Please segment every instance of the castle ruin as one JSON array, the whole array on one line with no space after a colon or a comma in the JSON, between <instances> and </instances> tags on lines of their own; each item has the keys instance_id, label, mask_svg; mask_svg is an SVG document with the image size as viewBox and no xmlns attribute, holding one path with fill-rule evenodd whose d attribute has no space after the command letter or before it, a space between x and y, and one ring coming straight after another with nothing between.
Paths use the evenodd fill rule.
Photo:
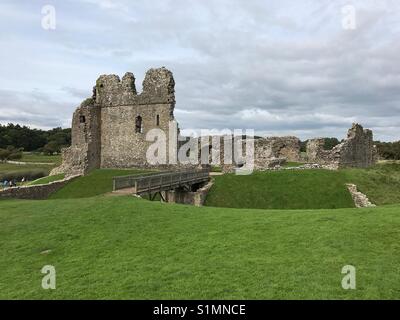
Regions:
<instances>
[{"instance_id":1,"label":"castle ruin","mask_svg":"<svg viewBox=\"0 0 400 320\"><path fill-rule=\"evenodd\" d=\"M134 75L128 72L121 79L116 75L103 75L99 77L93 90L92 97L83 101L73 114L72 125L72 145L62 151L63 164L52 171L51 175L63 173L67 176L84 175L93 169L102 168L144 168L151 167L146 158L146 153L152 142L146 140L146 134L153 129L160 129L165 133L166 137L170 137L170 122L175 120L174 116L175 98L175 83L172 73L164 67L157 69L151 69L147 72L144 80L142 93L138 94L136 88ZM323 150L324 139L314 139L309 141L307 147L308 162L322 164L336 169L346 167L360 167L364 168L374 164L376 160L376 150L373 144L372 131L363 129L359 124L354 124L349 131L347 139L339 145L330 150ZM297 137L274 137L254 139L254 158L255 169L264 169L281 164L287 161L298 162L303 160L300 151L301 142ZM220 164L224 171L232 171L239 163L224 163L224 137L219 135L220 143L217 150L212 151L212 143L213 137L209 137L210 145L209 151L220 155ZM167 138L167 150L170 144L178 145L178 141L171 141ZM167 163L170 156L167 151ZM179 164L173 166L179 169Z\"/></svg>"},{"instance_id":2,"label":"castle ruin","mask_svg":"<svg viewBox=\"0 0 400 320\"><path fill-rule=\"evenodd\" d=\"M336 146L331 150L324 150L324 139L320 138L309 140L307 144L307 161L330 166L335 169L350 167L361 168L366 168L375 164L377 160L377 152L376 147L373 143L373 135L372 131L368 129L364 129L361 125L354 123L348 132L347 138L343 142Z\"/></svg>"},{"instance_id":3,"label":"castle ruin","mask_svg":"<svg viewBox=\"0 0 400 320\"><path fill-rule=\"evenodd\" d=\"M143 83L143 92L139 95L136 90L134 74L128 72L121 79L115 75L103 75L99 77L93 90L93 96L82 103L73 114L72 125L72 146L62 151L63 162L61 166L53 170L52 174L63 173L67 175L85 174L94 168L118 168L147 167L146 151L151 144L145 138L147 132L154 128L159 128L169 135L169 124L174 118L175 97L174 92L175 83L172 73L165 68L148 70Z\"/></svg>"}]
</instances>

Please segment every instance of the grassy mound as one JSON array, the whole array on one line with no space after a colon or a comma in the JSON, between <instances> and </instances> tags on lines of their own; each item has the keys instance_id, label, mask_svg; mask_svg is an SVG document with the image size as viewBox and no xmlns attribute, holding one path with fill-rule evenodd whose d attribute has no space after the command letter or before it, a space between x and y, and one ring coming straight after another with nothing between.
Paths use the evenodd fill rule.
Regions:
<instances>
[{"instance_id":1,"label":"grassy mound","mask_svg":"<svg viewBox=\"0 0 400 320\"><path fill-rule=\"evenodd\" d=\"M283 170L279 171L256 172L251 175L245 176L230 174L215 177L215 183L208 195L206 201L206 206L241 208L289 209L321 209L344 208L355 207L352 198L345 186L346 180L346 176L342 173L337 171L319 170Z\"/></svg>"},{"instance_id":2,"label":"grassy mound","mask_svg":"<svg viewBox=\"0 0 400 320\"><path fill-rule=\"evenodd\" d=\"M290 170L257 172L249 176L239 176L232 174L215 177L215 183L206 200L206 206L245 208L288 209L326 209L354 207L351 197L345 186L346 183L355 183L360 191L367 195L372 202L378 205L395 204L400 202L400 163L383 163L367 169L347 169L335 171L319 170Z\"/></svg>"},{"instance_id":3,"label":"grassy mound","mask_svg":"<svg viewBox=\"0 0 400 320\"><path fill-rule=\"evenodd\" d=\"M76 299L80 298L99 299L282 299L398 299L400 278L400 223L399 206L358 209L277 211L217 208L162 204L128 197L101 197L82 199L31 201L0 201L0 299L24 298L29 299ZM43 275L40 271L44 265L55 265L57 276L57 290L42 290L41 283ZM357 290L343 290L341 268L346 265L355 265L357 273Z\"/></svg>"},{"instance_id":4,"label":"grassy mound","mask_svg":"<svg viewBox=\"0 0 400 320\"><path fill-rule=\"evenodd\" d=\"M50 196L51 199L59 199L82 198L90 197L103 194L112 191L112 178L116 176L121 176L133 174L147 173L150 171L146 171L134 169L129 170L121 169L98 169L94 170L87 175L74 180L70 182L64 187Z\"/></svg>"},{"instance_id":5,"label":"grassy mound","mask_svg":"<svg viewBox=\"0 0 400 320\"><path fill-rule=\"evenodd\" d=\"M400 203L400 163L383 163L367 169L349 169L343 170L346 177L346 180L357 185L359 190L368 196L372 202L378 205L383 205L396 203Z\"/></svg>"}]
</instances>

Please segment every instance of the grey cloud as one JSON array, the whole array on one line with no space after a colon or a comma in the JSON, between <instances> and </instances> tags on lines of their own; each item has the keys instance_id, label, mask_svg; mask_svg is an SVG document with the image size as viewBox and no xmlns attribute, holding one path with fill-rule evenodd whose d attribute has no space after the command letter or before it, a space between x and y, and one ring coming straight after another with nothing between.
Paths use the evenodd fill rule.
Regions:
<instances>
[{"instance_id":1,"label":"grey cloud","mask_svg":"<svg viewBox=\"0 0 400 320\"><path fill-rule=\"evenodd\" d=\"M31 75L29 86L38 87L40 92L20 92L18 102L3 104L1 117L19 120L6 110L14 109L26 113L24 121L46 124L58 121L42 112L55 107L63 111L58 113L59 123L69 123L72 112L79 100L89 96L97 75L107 72L122 74L126 71L135 72L138 90L146 69L165 65L175 73L177 99L176 116L182 128L254 128L260 133L277 135L294 134L304 138L325 135L343 137L352 121L357 121L373 129L379 139L399 140L400 136L397 129L400 123L400 65L397 61L400 53L400 44L397 40L400 29L400 4L396 1L352 0L357 12L357 30L347 32L341 28L341 6L349 4L346 0L330 1L307 0L300 2L286 0L245 2L238 0L211 2L190 0L144 1L76 0L57 4L60 18L60 27L53 36L33 38L29 43L29 49L39 48L43 43L49 52L40 64L54 66L65 73L57 75L48 70L49 78L58 84L63 96L61 100L48 92L50 84L41 77L41 83L34 82L35 78ZM17 51L14 57L2 55L2 64L23 60ZM27 110L25 106L29 102L42 107ZM17 32L14 41L23 41L25 35ZM26 61L28 70L36 62ZM0 85L8 80L0 75ZM38 72L33 66L31 74ZM74 84L74 75L79 81ZM15 69L21 68L16 62ZM2 90L0 96L4 100Z\"/></svg>"}]
</instances>

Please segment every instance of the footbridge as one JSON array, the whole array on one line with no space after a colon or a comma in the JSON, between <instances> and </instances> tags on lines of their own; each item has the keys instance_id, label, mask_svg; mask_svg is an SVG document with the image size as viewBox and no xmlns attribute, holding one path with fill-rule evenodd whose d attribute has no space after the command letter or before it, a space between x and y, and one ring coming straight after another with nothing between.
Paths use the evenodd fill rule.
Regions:
<instances>
[{"instance_id":1,"label":"footbridge","mask_svg":"<svg viewBox=\"0 0 400 320\"><path fill-rule=\"evenodd\" d=\"M151 173L139 175L134 175L115 177L113 179L113 191L129 194L140 195L149 195L150 200L154 200L156 195L160 194L162 200L165 200L163 196L163 192L176 190L178 189L190 192L193 186L208 182L210 178L210 171L208 167L204 169L192 170L172 171L157 173Z\"/></svg>"}]
</instances>

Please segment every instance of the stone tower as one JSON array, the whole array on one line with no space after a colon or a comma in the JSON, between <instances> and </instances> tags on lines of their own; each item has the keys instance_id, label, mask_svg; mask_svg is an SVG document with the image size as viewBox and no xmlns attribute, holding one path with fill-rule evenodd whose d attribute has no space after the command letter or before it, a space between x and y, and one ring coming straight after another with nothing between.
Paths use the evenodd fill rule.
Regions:
<instances>
[{"instance_id":1,"label":"stone tower","mask_svg":"<svg viewBox=\"0 0 400 320\"><path fill-rule=\"evenodd\" d=\"M168 138L170 121L174 120L175 97L174 92L175 83L172 73L164 67L157 69L150 69L146 74L143 84L143 92L139 95L136 90L134 74L128 72L121 79L116 75L103 75L99 77L93 90L93 96L85 100L74 112L72 123L72 140L71 147L63 150L63 162L61 166L53 170L52 174L64 173L68 176L79 174L85 174L89 171L96 168L115 168L148 167L146 159L146 151L151 142L146 141L146 133L150 130L156 128L162 129Z\"/></svg>"}]
</instances>

